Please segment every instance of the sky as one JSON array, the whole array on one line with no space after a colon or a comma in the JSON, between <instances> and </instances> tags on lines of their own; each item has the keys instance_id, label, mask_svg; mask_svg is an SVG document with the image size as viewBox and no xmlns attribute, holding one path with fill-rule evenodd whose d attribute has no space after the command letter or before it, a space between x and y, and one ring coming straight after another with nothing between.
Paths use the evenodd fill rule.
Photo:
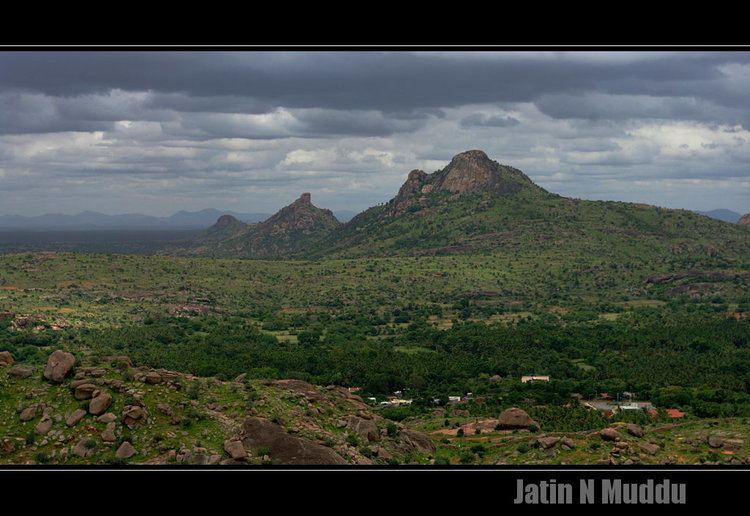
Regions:
<instances>
[{"instance_id":1,"label":"sky","mask_svg":"<svg viewBox=\"0 0 750 516\"><path fill-rule=\"evenodd\" d=\"M162 215L208 207L243 212L273 212L308 191L318 207L359 210L391 199L412 169L432 172L445 166L453 155L469 149L483 149L493 160L521 169L542 187L565 196L650 203L666 207L705 210L721 208L750 213L750 52L265 52L86 52L4 52L0 52L0 214L76 213L85 210Z\"/></svg>"}]
</instances>

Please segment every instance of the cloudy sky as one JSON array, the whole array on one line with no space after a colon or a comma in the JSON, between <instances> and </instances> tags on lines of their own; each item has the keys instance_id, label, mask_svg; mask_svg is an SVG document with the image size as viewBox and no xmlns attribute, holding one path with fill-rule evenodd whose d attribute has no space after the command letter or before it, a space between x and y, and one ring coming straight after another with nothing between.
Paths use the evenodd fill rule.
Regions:
<instances>
[{"instance_id":1,"label":"cloudy sky","mask_svg":"<svg viewBox=\"0 0 750 516\"><path fill-rule=\"evenodd\" d=\"M411 169L438 170L457 152L478 147L498 161L522 169L539 185L566 196L645 202L663 206L705 210L719 207L750 213L750 53L499 52L495 53L271 52L0 52L0 214L75 213L86 209L110 213L138 212L159 215L211 207L247 212L272 212L309 190L316 206L358 210L391 199Z\"/></svg>"}]
</instances>

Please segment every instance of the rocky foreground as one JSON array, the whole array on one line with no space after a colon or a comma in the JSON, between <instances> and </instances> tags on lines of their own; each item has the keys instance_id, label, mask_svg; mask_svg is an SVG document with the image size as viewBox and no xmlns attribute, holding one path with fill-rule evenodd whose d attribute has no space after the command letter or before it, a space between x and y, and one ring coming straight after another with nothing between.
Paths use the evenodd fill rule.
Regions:
<instances>
[{"instance_id":1,"label":"rocky foreground","mask_svg":"<svg viewBox=\"0 0 750 516\"><path fill-rule=\"evenodd\" d=\"M427 436L374 414L361 398L338 386L318 387L299 380L247 380L241 376L229 382L170 371L134 367L127 356L88 357L83 365L70 353L58 350L51 354L45 367L17 364L8 351L0 354L0 464L181 464L192 465L229 464L330 465L366 464L430 463L436 448Z\"/></svg>"}]
</instances>

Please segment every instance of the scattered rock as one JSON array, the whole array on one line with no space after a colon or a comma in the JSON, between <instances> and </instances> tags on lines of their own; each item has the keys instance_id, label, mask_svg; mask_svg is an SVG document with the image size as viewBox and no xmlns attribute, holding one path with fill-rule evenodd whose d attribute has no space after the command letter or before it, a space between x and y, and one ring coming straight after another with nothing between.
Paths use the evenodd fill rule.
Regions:
<instances>
[{"instance_id":1,"label":"scattered rock","mask_svg":"<svg viewBox=\"0 0 750 516\"><path fill-rule=\"evenodd\" d=\"M104 413L108 409L112 402L112 397L108 393L100 392L97 396L92 399L89 404L89 412L93 415L99 415Z\"/></svg>"},{"instance_id":2,"label":"scattered rock","mask_svg":"<svg viewBox=\"0 0 750 516\"><path fill-rule=\"evenodd\" d=\"M603 440L612 441L618 441L622 438L618 431L614 428L610 428L606 428L601 431L600 435Z\"/></svg>"},{"instance_id":3,"label":"scattered rock","mask_svg":"<svg viewBox=\"0 0 750 516\"><path fill-rule=\"evenodd\" d=\"M498 427L501 429L520 429L539 428L538 423L533 420L524 410L514 407L507 409L501 413L498 419Z\"/></svg>"},{"instance_id":4,"label":"scattered rock","mask_svg":"<svg viewBox=\"0 0 750 516\"><path fill-rule=\"evenodd\" d=\"M144 382L148 384L157 384L161 383L162 379L161 375L155 371L151 371L146 374L144 378Z\"/></svg>"},{"instance_id":5,"label":"scattered rock","mask_svg":"<svg viewBox=\"0 0 750 516\"><path fill-rule=\"evenodd\" d=\"M109 412L107 413L100 415L102 416L97 417L97 421L107 424L112 422L116 420L116 416L113 413Z\"/></svg>"},{"instance_id":6,"label":"scattered rock","mask_svg":"<svg viewBox=\"0 0 750 516\"><path fill-rule=\"evenodd\" d=\"M143 407L136 405L129 405L124 408L122 418L122 423L130 429L132 430L140 424L146 421L147 417L147 413Z\"/></svg>"},{"instance_id":7,"label":"scattered rock","mask_svg":"<svg viewBox=\"0 0 750 516\"><path fill-rule=\"evenodd\" d=\"M710 435L707 440L709 446L713 448L721 448L724 444L724 442L722 438L718 436L714 435Z\"/></svg>"},{"instance_id":8,"label":"scattered rock","mask_svg":"<svg viewBox=\"0 0 750 516\"><path fill-rule=\"evenodd\" d=\"M224 449L230 456L234 460L245 460L247 456L247 453L242 443L238 438L234 440L228 440L224 442Z\"/></svg>"},{"instance_id":9,"label":"scattered rock","mask_svg":"<svg viewBox=\"0 0 750 516\"><path fill-rule=\"evenodd\" d=\"M88 438L84 438L79 441L72 450L72 453L80 457L85 458L94 454L96 450L96 442Z\"/></svg>"},{"instance_id":10,"label":"scattered rock","mask_svg":"<svg viewBox=\"0 0 750 516\"><path fill-rule=\"evenodd\" d=\"M575 449L576 445L575 441L572 439L568 437L564 437L560 439L561 446L568 449Z\"/></svg>"},{"instance_id":11,"label":"scattered rock","mask_svg":"<svg viewBox=\"0 0 750 516\"><path fill-rule=\"evenodd\" d=\"M540 437L536 439L537 444L544 449L549 449L553 447L560 441L559 437L546 436L544 437Z\"/></svg>"},{"instance_id":12,"label":"scattered rock","mask_svg":"<svg viewBox=\"0 0 750 516\"><path fill-rule=\"evenodd\" d=\"M636 437L639 438L644 437L645 433L644 429L640 426L636 424L627 424L626 427L627 432L631 435Z\"/></svg>"},{"instance_id":13,"label":"scattered rock","mask_svg":"<svg viewBox=\"0 0 750 516\"><path fill-rule=\"evenodd\" d=\"M46 435L51 429L53 422L51 418L45 417L36 425L34 430L38 434L42 435Z\"/></svg>"},{"instance_id":14,"label":"scattered rock","mask_svg":"<svg viewBox=\"0 0 750 516\"><path fill-rule=\"evenodd\" d=\"M173 411L171 407L169 405L165 403L159 403L156 407L157 412L158 412L166 416L170 417L173 415Z\"/></svg>"},{"instance_id":15,"label":"scattered rock","mask_svg":"<svg viewBox=\"0 0 750 516\"><path fill-rule=\"evenodd\" d=\"M11 353L7 351L0 351L0 367L2 367L9 366L14 364L14 359Z\"/></svg>"},{"instance_id":16,"label":"scattered rock","mask_svg":"<svg viewBox=\"0 0 750 516\"><path fill-rule=\"evenodd\" d=\"M74 395L75 399L80 400L92 399L94 392L99 389L96 385L89 383L84 383L76 386L74 391Z\"/></svg>"},{"instance_id":17,"label":"scattered rock","mask_svg":"<svg viewBox=\"0 0 750 516\"><path fill-rule=\"evenodd\" d=\"M85 410L79 408L69 415L65 422L65 424L69 427L75 426L87 413Z\"/></svg>"},{"instance_id":18,"label":"scattered rock","mask_svg":"<svg viewBox=\"0 0 750 516\"><path fill-rule=\"evenodd\" d=\"M116 426L114 422L109 422L103 432L102 430L101 437L102 441L107 442L112 442L116 441L115 430Z\"/></svg>"},{"instance_id":19,"label":"scattered rock","mask_svg":"<svg viewBox=\"0 0 750 516\"><path fill-rule=\"evenodd\" d=\"M44 377L49 381L57 383L62 382L64 378L70 374L75 364L75 358L72 354L59 350L57 350L50 355L44 371Z\"/></svg>"},{"instance_id":20,"label":"scattered rock","mask_svg":"<svg viewBox=\"0 0 750 516\"><path fill-rule=\"evenodd\" d=\"M654 443L641 443L639 448L650 455L655 455L661 448L660 446Z\"/></svg>"},{"instance_id":21,"label":"scattered rock","mask_svg":"<svg viewBox=\"0 0 750 516\"><path fill-rule=\"evenodd\" d=\"M115 456L120 459L127 459L137 454L137 452L130 442L124 441L117 450Z\"/></svg>"},{"instance_id":22,"label":"scattered rock","mask_svg":"<svg viewBox=\"0 0 750 516\"><path fill-rule=\"evenodd\" d=\"M8 378L19 379L23 379L28 378L32 376L35 368L28 366L16 365L11 368L8 373Z\"/></svg>"},{"instance_id":23,"label":"scattered rock","mask_svg":"<svg viewBox=\"0 0 750 516\"><path fill-rule=\"evenodd\" d=\"M32 404L23 409L20 414L20 420L23 422L29 421L35 417L37 413L38 408L38 404Z\"/></svg>"}]
</instances>

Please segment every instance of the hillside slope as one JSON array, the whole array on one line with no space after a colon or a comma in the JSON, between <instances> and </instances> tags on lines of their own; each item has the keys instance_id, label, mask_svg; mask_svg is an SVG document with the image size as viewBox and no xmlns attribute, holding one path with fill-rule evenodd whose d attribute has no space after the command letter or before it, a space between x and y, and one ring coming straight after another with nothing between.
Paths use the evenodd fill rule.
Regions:
<instances>
[{"instance_id":1,"label":"hillside slope","mask_svg":"<svg viewBox=\"0 0 750 516\"><path fill-rule=\"evenodd\" d=\"M14 363L12 355L0 351L0 464L103 464L122 463L155 464L248 464L311 465L384 464L394 462L427 463L436 450L426 435L389 421L376 414L357 396L340 386L319 387L297 380L244 380L244 375L228 382L160 369L133 367L128 357L85 358L85 366L69 353L54 351L44 368Z\"/></svg>"}]
</instances>

